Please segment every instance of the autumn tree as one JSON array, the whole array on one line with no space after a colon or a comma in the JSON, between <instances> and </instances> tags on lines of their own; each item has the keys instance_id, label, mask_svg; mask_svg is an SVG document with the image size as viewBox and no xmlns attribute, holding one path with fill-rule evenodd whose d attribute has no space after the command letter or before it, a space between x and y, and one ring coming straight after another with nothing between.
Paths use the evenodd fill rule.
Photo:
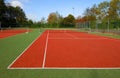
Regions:
<instances>
[{"instance_id":1,"label":"autumn tree","mask_svg":"<svg viewBox=\"0 0 120 78\"><path fill-rule=\"evenodd\" d=\"M78 18L77 16L76 23L76 27L79 28L88 28L90 26L89 23L90 19L89 21L89 17L84 16L84 17L79 16Z\"/></svg>"},{"instance_id":2,"label":"autumn tree","mask_svg":"<svg viewBox=\"0 0 120 78\"><path fill-rule=\"evenodd\" d=\"M52 27L59 27L59 25L62 19L62 15L61 17L60 14L57 12L52 12L54 13L50 13L47 20L49 25Z\"/></svg>"},{"instance_id":3,"label":"autumn tree","mask_svg":"<svg viewBox=\"0 0 120 78\"><path fill-rule=\"evenodd\" d=\"M119 12L120 14L120 0L111 0L110 5L109 13L109 17L113 26L113 28L118 28L118 24L120 20L119 21L120 17L118 16L120 16Z\"/></svg>"},{"instance_id":4,"label":"autumn tree","mask_svg":"<svg viewBox=\"0 0 120 78\"><path fill-rule=\"evenodd\" d=\"M114 18L118 18L118 12L120 8L120 7L119 3L120 5L120 0L111 0L110 5L109 13L111 18L116 19Z\"/></svg>"},{"instance_id":5,"label":"autumn tree","mask_svg":"<svg viewBox=\"0 0 120 78\"><path fill-rule=\"evenodd\" d=\"M57 20L57 16L56 13L50 13L47 20L49 24L53 24L58 22L55 20Z\"/></svg>"}]
</instances>

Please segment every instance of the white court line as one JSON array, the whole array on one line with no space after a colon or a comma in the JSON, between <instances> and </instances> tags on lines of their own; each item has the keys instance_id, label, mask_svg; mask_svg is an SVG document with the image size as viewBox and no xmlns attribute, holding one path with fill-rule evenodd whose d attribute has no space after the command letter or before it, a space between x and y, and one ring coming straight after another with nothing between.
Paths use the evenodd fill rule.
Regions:
<instances>
[{"instance_id":1,"label":"white court line","mask_svg":"<svg viewBox=\"0 0 120 78\"><path fill-rule=\"evenodd\" d=\"M13 62L9 65L7 69L13 69L11 67L15 62L16 61L23 55L26 51L37 39L43 35L43 34L36 37L38 38L35 38L35 40L23 51Z\"/></svg>"},{"instance_id":2,"label":"white court line","mask_svg":"<svg viewBox=\"0 0 120 78\"><path fill-rule=\"evenodd\" d=\"M74 38L75 39L79 38L71 34L67 33L64 33L67 35Z\"/></svg>"},{"instance_id":3,"label":"white court line","mask_svg":"<svg viewBox=\"0 0 120 78\"><path fill-rule=\"evenodd\" d=\"M48 43L49 31L48 31L46 39L45 51L44 54L43 63L42 68L46 67L45 66L46 58L47 51Z\"/></svg>"},{"instance_id":4,"label":"white court line","mask_svg":"<svg viewBox=\"0 0 120 78\"><path fill-rule=\"evenodd\" d=\"M91 68L93 67L89 68L90 67L80 67L82 68L78 67L79 68L75 67L61 67L63 68L59 67L47 67L43 69L79 69L77 70L81 69L120 69L120 67L116 68L118 67L114 68L116 67L112 68L109 68L111 67L107 68L106 66L106 68L102 68L98 67L99 68L95 67Z\"/></svg>"},{"instance_id":5,"label":"white court line","mask_svg":"<svg viewBox=\"0 0 120 78\"><path fill-rule=\"evenodd\" d=\"M23 34L25 33L26 35L26 32L22 32L24 33L17 33L13 35L10 35L5 37L1 37L0 39L3 39L13 37L18 35ZM27 33L27 34L28 34L29 33Z\"/></svg>"},{"instance_id":6,"label":"white court line","mask_svg":"<svg viewBox=\"0 0 120 78\"><path fill-rule=\"evenodd\" d=\"M48 39L75 39L73 38L49 38L49 31L47 34L46 43L44 55L44 59L42 67L27 67L29 68L25 67L26 68L22 67L24 68L19 67L15 68L17 67L13 68L15 67L11 68L10 67L12 64L7 68L10 69L27 69L32 70L37 69L46 70L50 70L48 69L53 70L57 70L55 69L62 70L72 70L76 69L74 70L85 69L89 69L87 70L92 69L120 69L120 67L113 67L99 68L95 67L97 68L92 67L94 68L84 67L45 67L46 55L48 44ZM26 47L25 51L24 50L22 54L19 54L21 55L17 58L16 59L14 62L24 53L27 49ZM90 38L93 39L108 39L106 38ZM91 39L89 38L77 38L80 39ZM33 43L38 39L36 39L31 43L32 46L32 43ZM29 47L30 47L29 45L28 49ZM38 36L38 38L39 38L39 37Z\"/></svg>"},{"instance_id":7,"label":"white court line","mask_svg":"<svg viewBox=\"0 0 120 78\"><path fill-rule=\"evenodd\" d=\"M59 39L57 40L61 39L62 41L62 39L75 40L86 40L84 39L89 40L105 40L106 39L107 41L107 38L48 38L51 39Z\"/></svg>"},{"instance_id":8,"label":"white court line","mask_svg":"<svg viewBox=\"0 0 120 78\"><path fill-rule=\"evenodd\" d=\"M37 67L31 68L33 67L24 68L18 67L16 68L9 68L12 69L17 69L15 70L19 69L23 69L32 70L38 69L45 70L79 70L83 69L86 70L84 69L88 70L92 70L95 69L93 70L99 69L100 70L104 70L108 69L111 70L116 69L114 70L119 69L120 69L120 67L110 67L112 68L108 67L104 68L103 66L103 68L97 67L99 68L95 67L91 68L93 67L89 68L91 67L48 67L40 68L42 67Z\"/></svg>"}]
</instances>

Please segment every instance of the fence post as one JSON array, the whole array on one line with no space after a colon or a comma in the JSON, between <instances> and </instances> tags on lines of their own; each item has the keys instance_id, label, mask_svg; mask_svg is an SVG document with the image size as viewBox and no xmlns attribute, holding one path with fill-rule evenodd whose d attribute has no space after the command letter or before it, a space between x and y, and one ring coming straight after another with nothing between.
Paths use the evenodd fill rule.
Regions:
<instances>
[{"instance_id":1,"label":"fence post","mask_svg":"<svg viewBox=\"0 0 120 78\"><path fill-rule=\"evenodd\" d=\"M108 18L108 20L108 33L109 31L109 25L110 23Z\"/></svg>"}]
</instances>

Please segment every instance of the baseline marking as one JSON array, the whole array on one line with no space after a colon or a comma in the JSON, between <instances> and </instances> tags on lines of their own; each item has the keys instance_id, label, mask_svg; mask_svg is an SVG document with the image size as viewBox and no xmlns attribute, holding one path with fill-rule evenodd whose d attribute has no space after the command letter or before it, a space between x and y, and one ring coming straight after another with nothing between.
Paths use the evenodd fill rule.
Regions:
<instances>
[{"instance_id":1,"label":"baseline marking","mask_svg":"<svg viewBox=\"0 0 120 78\"><path fill-rule=\"evenodd\" d=\"M70 67L72 68L68 67L46 67L44 68L38 67L35 68L9 68L14 70L15 69L17 69L15 70L20 69L22 70L23 69L33 70L37 69L46 70L57 70L55 69L60 70L78 70L83 69L92 70L90 69L94 70L93 69L95 70L100 69L98 70L103 70L107 69L111 70L116 69L114 70L119 69L120 69L120 67L116 68L118 67L109 68L111 67L102 68L98 67L100 68L95 68L83 67L84 68L80 67L82 68L78 67L79 68L75 67Z\"/></svg>"},{"instance_id":2,"label":"baseline marking","mask_svg":"<svg viewBox=\"0 0 120 78\"><path fill-rule=\"evenodd\" d=\"M69 69L67 70L79 69L77 70L82 69L90 69L88 70L93 69L102 69L100 70L105 69L120 69L120 67L116 68L118 67L109 68L111 67L102 68L98 67L99 68L92 67L94 68L85 67L81 68L83 67L79 68L81 67L76 68L78 67L70 67L72 68L66 67L61 67L63 68L57 67L47 67L43 69L54 69L52 70L57 69L61 70L65 69L63 70Z\"/></svg>"},{"instance_id":3,"label":"baseline marking","mask_svg":"<svg viewBox=\"0 0 120 78\"><path fill-rule=\"evenodd\" d=\"M26 51L37 39L43 35L42 33L41 35L37 36L33 41L22 53L10 64L7 69L14 69L16 68L11 68L12 65L23 55Z\"/></svg>"},{"instance_id":4,"label":"baseline marking","mask_svg":"<svg viewBox=\"0 0 120 78\"><path fill-rule=\"evenodd\" d=\"M43 63L42 68L46 67L45 66L46 57L47 51L48 43L49 31L48 31L46 39L45 51L44 54Z\"/></svg>"}]
</instances>

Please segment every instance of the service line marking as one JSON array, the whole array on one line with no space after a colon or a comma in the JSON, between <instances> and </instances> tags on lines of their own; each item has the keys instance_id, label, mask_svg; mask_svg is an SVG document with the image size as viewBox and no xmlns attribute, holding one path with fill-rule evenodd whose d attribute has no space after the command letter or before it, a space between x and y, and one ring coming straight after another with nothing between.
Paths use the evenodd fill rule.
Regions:
<instances>
[{"instance_id":1,"label":"service line marking","mask_svg":"<svg viewBox=\"0 0 120 78\"><path fill-rule=\"evenodd\" d=\"M71 34L67 33L64 33L67 35L73 38L74 39L76 39L79 38Z\"/></svg>"},{"instance_id":2,"label":"service line marking","mask_svg":"<svg viewBox=\"0 0 120 78\"><path fill-rule=\"evenodd\" d=\"M105 40L106 39L107 41L107 38L49 38L50 39L56 39L60 40L61 39L61 40L65 39L72 40Z\"/></svg>"}]
</instances>

